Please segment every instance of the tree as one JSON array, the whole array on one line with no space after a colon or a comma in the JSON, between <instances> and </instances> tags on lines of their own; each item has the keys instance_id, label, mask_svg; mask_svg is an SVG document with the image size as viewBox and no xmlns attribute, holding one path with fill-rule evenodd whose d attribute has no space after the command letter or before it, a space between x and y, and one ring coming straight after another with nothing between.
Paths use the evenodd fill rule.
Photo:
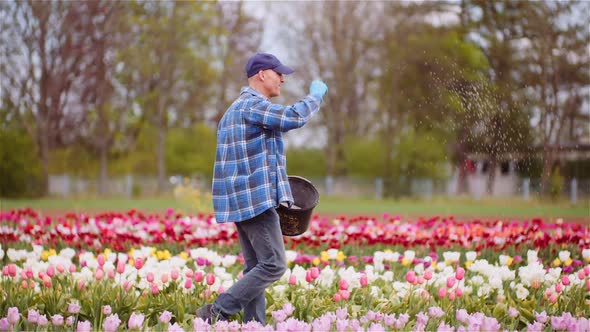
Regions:
<instances>
[{"instance_id":1,"label":"tree","mask_svg":"<svg viewBox=\"0 0 590 332\"><path fill-rule=\"evenodd\" d=\"M211 92L210 88L215 75L215 71L210 60L210 45L213 35L216 31L212 22L214 15L214 4L205 2L184 2L180 1L164 2L147 1L132 3L134 25L132 29L136 37L121 54L125 65L121 74L122 81L136 108L140 111L142 117L157 129L157 142L155 148L157 164L158 190L163 191L166 182L165 145L168 129L175 125L189 126L196 121L204 120Z\"/></svg>"},{"instance_id":2,"label":"tree","mask_svg":"<svg viewBox=\"0 0 590 332\"><path fill-rule=\"evenodd\" d=\"M345 140L348 135L362 136L368 132L368 122L363 120L371 110L369 97L370 80L374 79L376 58L374 46L378 44L382 33L380 24L384 22L380 16L382 3L374 2L339 1L329 1L325 2L307 2L295 5L291 3L286 11L300 14L281 17L281 26L286 28L281 31L289 41L289 53L295 62L305 60L297 77L307 84L314 78L319 77L326 81L330 89L323 106L320 117L328 135L325 147L327 158L327 171L329 175L342 175L346 173L345 164Z\"/></svg>"},{"instance_id":3,"label":"tree","mask_svg":"<svg viewBox=\"0 0 590 332\"><path fill-rule=\"evenodd\" d=\"M214 24L217 31L214 35L214 44L213 51L216 53L214 58L219 59L220 68L217 88L218 92L218 100L213 118L213 122L216 126L231 102L232 98L228 98L227 92L234 94L238 92L240 87L245 81L246 77L244 68L247 61L254 52L259 49L262 38L264 28L261 21L249 15L244 8L244 2L223 2L219 1L216 7L217 16Z\"/></svg>"},{"instance_id":4,"label":"tree","mask_svg":"<svg viewBox=\"0 0 590 332\"><path fill-rule=\"evenodd\" d=\"M80 73L91 64L88 54L92 51L94 46L90 37L95 30L92 18L102 14L103 8L96 2L81 2L59 1L49 2L18 1L0 3L1 28L0 37L0 74L2 78L0 84L4 100L9 100L9 111L12 117L17 118L35 143L37 153L41 162L43 179L42 194L48 193L48 170L50 151L54 148L72 142L83 119L85 111L73 89L81 79Z\"/></svg>"},{"instance_id":5,"label":"tree","mask_svg":"<svg viewBox=\"0 0 590 332\"><path fill-rule=\"evenodd\" d=\"M480 151L485 152L490 159L487 183L487 191L491 194L495 178L495 172L499 159L507 155L522 152L522 146L527 144L528 132L530 128L527 122L530 118L526 104L520 101L520 75L522 67L517 57L519 50L520 44L525 36L525 26L530 12L535 3L524 1L505 0L492 2L479 0L462 0L461 5L461 21L470 41L478 45L486 56L489 63L489 71L488 75L491 85L486 87L485 108L484 121L480 131L480 144L475 147Z\"/></svg>"},{"instance_id":6,"label":"tree","mask_svg":"<svg viewBox=\"0 0 590 332\"><path fill-rule=\"evenodd\" d=\"M117 80L117 67L126 65L118 58L118 53L131 39L129 26L126 24L128 16L128 7L125 2L102 1L95 3L102 7L102 14L94 17L95 32L90 36L93 46L93 50L89 55L93 64L81 72L83 80L76 90L83 104L87 109L85 120L81 127L80 137L85 146L94 153L98 155L99 165L98 194L107 194L106 184L108 179L108 159L109 153L115 144L118 136L137 135L139 127L132 113L132 105L129 97L124 95L124 91L116 88L121 85Z\"/></svg>"},{"instance_id":7,"label":"tree","mask_svg":"<svg viewBox=\"0 0 590 332\"><path fill-rule=\"evenodd\" d=\"M535 4L528 13L529 19L525 26L528 45L523 51L523 81L526 88L525 95L535 112L532 125L536 130L542 150L543 162L541 193L547 193L552 179L553 169L557 156L557 152L563 142L574 143L574 132L588 130L590 94L588 89L590 85L590 53L587 48L590 35L588 24L590 17L590 5L582 2L540 2Z\"/></svg>"}]
</instances>

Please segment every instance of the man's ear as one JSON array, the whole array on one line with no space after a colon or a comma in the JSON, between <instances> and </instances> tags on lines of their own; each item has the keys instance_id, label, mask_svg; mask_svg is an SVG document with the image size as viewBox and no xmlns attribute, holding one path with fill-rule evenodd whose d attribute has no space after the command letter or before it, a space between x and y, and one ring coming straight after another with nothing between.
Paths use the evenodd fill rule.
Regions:
<instances>
[{"instance_id":1,"label":"man's ear","mask_svg":"<svg viewBox=\"0 0 590 332\"><path fill-rule=\"evenodd\" d=\"M260 81L264 82L265 76L265 74L263 70L262 70L257 73L257 74L259 78Z\"/></svg>"}]
</instances>

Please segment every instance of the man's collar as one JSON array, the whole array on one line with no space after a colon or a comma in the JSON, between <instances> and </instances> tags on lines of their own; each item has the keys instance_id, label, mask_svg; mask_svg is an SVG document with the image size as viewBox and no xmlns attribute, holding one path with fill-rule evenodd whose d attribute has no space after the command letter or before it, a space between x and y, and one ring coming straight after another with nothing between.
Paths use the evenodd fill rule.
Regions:
<instances>
[{"instance_id":1,"label":"man's collar","mask_svg":"<svg viewBox=\"0 0 590 332\"><path fill-rule=\"evenodd\" d=\"M249 86L245 86L241 88L241 94L248 93L253 95L264 99L269 99L261 93L255 89Z\"/></svg>"}]
</instances>

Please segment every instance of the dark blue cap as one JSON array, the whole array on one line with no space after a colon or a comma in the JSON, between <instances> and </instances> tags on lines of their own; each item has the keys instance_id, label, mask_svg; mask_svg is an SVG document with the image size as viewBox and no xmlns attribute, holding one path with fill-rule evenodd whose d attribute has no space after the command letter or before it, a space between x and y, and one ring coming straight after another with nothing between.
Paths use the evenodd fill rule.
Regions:
<instances>
[{"instance_id":1,"label":"dark blue cap","mask_svg":"<svg viewBox=\"0 0 590 332\"><path fill-rule=\"evenodd\" d=\"M287 75L293 73L294 70L282 64L274 55L266 53L257 53L249 59L245 67L248 79L257 73L262 70L272 69L278 73Z\"/></svg>"}]
</instances>

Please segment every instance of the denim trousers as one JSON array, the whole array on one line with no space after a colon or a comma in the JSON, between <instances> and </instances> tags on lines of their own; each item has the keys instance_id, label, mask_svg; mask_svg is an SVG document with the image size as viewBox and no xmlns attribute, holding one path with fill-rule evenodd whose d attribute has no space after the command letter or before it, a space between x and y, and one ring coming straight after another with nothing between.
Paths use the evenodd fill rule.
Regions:
<instances>
[{"instance_id":1,"label":"denim trousers","mask_svg":"<svg viewBox=\"0 0 590 332\"><path fill-rule=\"evenodd\" d=\"M238 235L245 262L245 268L243 272L243 278L237 281L234 285L218 296L213 305L214 309L228 316L244 310L244 323L253 320L266 324L266 308L265 289L283 276L286 270L286 261L284 244L278 215L275 209L271 208L259 215L247 220L235 223L237 228Z\"/></svg>"}]
</instances>

